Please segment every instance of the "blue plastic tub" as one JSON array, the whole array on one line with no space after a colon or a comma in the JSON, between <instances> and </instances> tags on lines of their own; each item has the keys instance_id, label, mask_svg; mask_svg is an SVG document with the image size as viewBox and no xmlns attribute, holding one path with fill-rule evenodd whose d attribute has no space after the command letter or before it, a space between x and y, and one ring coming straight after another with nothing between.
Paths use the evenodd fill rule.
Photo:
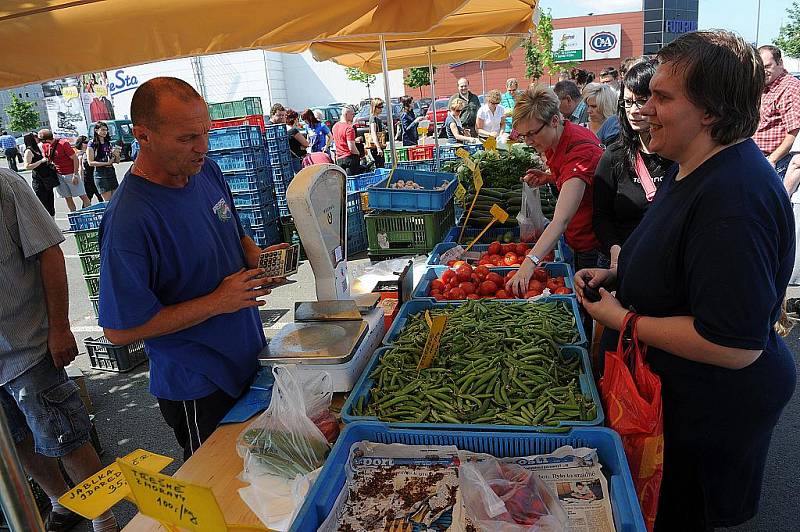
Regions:
<instances>
[{"instance_id":1,"label":"blue plastic tub","mask_svg":"<svg viewBox=\"0 0 800 532\"><path fill-rule=\"evenodd\" d=\"M506 233L510 233L514 242L519 241L520 232L519 225L504 227L493 225L481 238L481 242L489 243L497 239L503 243L503 238ZM462 244L467 245L476 237L480 234L482 228L474 227L467 227L464 231L464 235L462 238ZM461 232L462 226L458 224L450 229L443 242L457 242Z\"/></svg>"},{"instance_id":2,"label":"blue plastic tub","mask_svg":"<svg viewBox=\"0 0 800 532\"><path fill-rule=\"evenodd\" d=\"M241 149L228 150L208 153L208 157L215 161L223 172L239 172L254 171L266 167L265 151L261 148L239 148Z\"/></svg>"},{"instance_id":3,"label":"blue plastic tub","mask_svg":"<svg viewBox=\"0 0 800 532\"><path fill-rule=\"evenodd\" d=\"M452 240L447 240L452 234L454 230L460 231L460 227L454 227L447 236L445 242L439 243L431 252L426 263L429 266L435 266L440 265L440 258L442 254L458 245L454 240L458 238L458 232L456 232ZM563 247L562 242L560 239L554 251L554 256L555 262L566 262L562 249ZM489 244L476 244L468 251L483 252L488 251ZM465 238L461 245L465 248L472 241L466 237L465 231ZM528 244L530 248L533 245Z\"/></svg>"},{"instance_id":4,"label":"blue plastic tub","mask_svg":"<svg viewBox=\"0 0 800 532\"><path fill-rule=\"evenodd\" d=\"M438 171L434 161L426 160L420 161L399 161L396 167L399 171L401 169L419 171L427 171L431 172Z\"/></svg>"},{"instance_id":5,"label":"blue plastic tub","mask_svg":"<svg viewBox=\"0 0 800 532\"><path fill-rule=\"evenodd\" d=\"M383 345L391 345L404 326L409 316L427 310L438 308L443 308L448 306L459 305L459 302L450 302L444 301L438 302L427 299L414 299L403 304L389 329L384 337ZM578 343L568 345L582 346L586 346L587 339L579 312L576 297L565 295L554 295L537 301L542 303L556 301L565 301L572 309L576 321L576 325L579 335ZM491 300L504 304L520 304L525 302L518 300Z\"/></svg>"},{"instance_id":6,"label":"blue plastic tub","mask_svg":"<svg viewBox=\"0 0 800 532\"><path fill-rule=\"evenodd\" d=\"M265 126L265 130L264 135L267 140L284 139L288 139L288 131L286 128L285 124L270 124Z\"/></svg>"},{"instance_id":7,"label":"blue plastic tub","mask_svg":"<svg viewBox=\"0 0 800 532\"><path fill-rule=\"evenodd\" d=\"M68 213L69 231L79 231L99 228L103 216L108 203L102 202L79 210Z\"/></svg>"},{"instance_id":8,"label":"blue plastic tub","mask_svg":"<svg viewBox=\"0 0 800 532\"><path fill-rule=\"evenodd\" d=\"M518 425L490 424L421 423L401 422L386 422L389 427L436 430L440 429L486 431L508 431L535 432L574 427L590 427L603 425L604 413L599 394L593 377L591 364L588 353L584 348L576 346L564 346L559 349L565 356L581 358L580 388L582 393L591 398L596 407L596 415L593 420L583 421L561 421L557 426L534 425L530 426ZM367 416L357 416L353 414L353 408L363 396L365 405L369 403L369 391L374 387L374 382L370 375L379 363L382 356L391 350L392 346L383 346L375 351L367 364L342 408L341 413L342 420L346 423L361 421L369 421L380 422L377 417Z\"/></svg>"},{"instance_id":9,"label":"blue plastic tub","mask_svg":"<svg viewBox=\"0 0 800 532\"><path fill-rule=\"evenodd\" d=\"M425 272L412 293L412 299L435 301L433 297L429 296L431 282L436 279L441 277L448 268L447 266L438 266L430 268ZM562 263L548 263L544 265L551 277L556 276L561 276L565 277L565 286L573 291L572 297L574 292L572 268L568 264ZM508 267L491 267L490 271L498 273L501 277L505 277L509 272L518 270L518 268ZM467 301L466 300L452 300L447 302ZM526 301L523 299L515 299L518 301Z\"/></svg>"},{"instance_id":10,"label":"blue plastic tub","mask_svg":"<svg viewBox=\"0 0 800 532\"><path fill-rule=\"evenodd\" d=\"M263 147L263 138L261 130L258 126L241 125L215 129L211 129L208 135L209 151L215 151L233 149Z\"/></svg>"},{"instance_id":11,"label":"blue plastic tub","mask_svg":"<svg viewBox=\"0 0 800 532\"><path fill-rule=\"evenodd\" d=\"M346 204L347 214L347 252L349 256L366 251L368 246L364 213L362 209L361 196L360 191L347 194Z\"/></svg>"},{"instance_id":12,"label":"blue plastic tub","mask_svg":"<svg viewBox=\"0 0 800 532\"><path fill-rule=\"evenodd\" d=\"M264 167L259 169L237 172L225 173L224 177L228 185L233 193L246 192L254 192L258 191L271 190L272 186L272 176L270 167Z\"/></svg>"},{"instance_id":13,"label":"blue plastic tub","mask_svg":"<svg viewBox=\"0 0 800 532\"><path fill-rule=\"evenodd\" d=\"M381 169L355 176L347 176L347 192L365 192L369 186L377 184L386 179L386 174Z\"/></svg>"},{"instance_id":14,"label":"blue plastic tub","mask_svg":"<svg viewBox=\"0 0 800 532\"><path fill-rule=\"evenodd\" d=\"M501 458L526 456L549 453L564 445L597 449L598 457L608 481L614 522L617 532L642 532L646 530L630 471L619 436L612 430L604 428L575 428L564 434L554 434L511 432L493 433L469 431L406 429L390 428L386 424L374 422L357 422L346 426L333 447L317 480L309 492L290 528L291 532L315 532L329 514L344 485L346 477L346 466L352 445L360 440L388 444L397 443L409 445L453 445L463 450L490 454Z\"/></svg>"},{"instance_id":15,"label":"blue plastic tub","mask_svg":"<svg viewBox=\"0 0 800 532\"><path fill-rule=\"evenodd\" d=\"M247 219L252 227L263 226L276 223L278 216L278 210L276 204L272 203L246 207L237 207L237 212L239 216L240 220Z\"/></svg>"},{"instance_id":16,"label":"blue plastic tub","mask_svg":"<svg viewBox=\"0 0 800 532\"><path fill-rule=\"evenodd\" d=\"M392 183L412 180L425 189L415 190L385 188L385 181L392 170L386 169L379 169L374 172L383 176L382 182L368 187L369 198L368 202L371 209L394 211L429 212L442 211L452 199L458 184L454 174L447 173L405 170L395 170L392 179ZM445 189L437 190L437 188L446 182L450 183Z\"/></svg>"},{"instance_id":17,"label":"blue plastic tub","mask_svg":"<svg viewBox=\"0 0 800 532\"><path fill-rule=\"evenodd\" d=\"M463 145L457 144L453 145L445 144L439 146L439 154L440 160L445 161L460 159L460 157L455 152L462 148L468 152L471 155L479 151L483 151L483 146L478 144L471 144Z\"/></svg>"}]
</instances>

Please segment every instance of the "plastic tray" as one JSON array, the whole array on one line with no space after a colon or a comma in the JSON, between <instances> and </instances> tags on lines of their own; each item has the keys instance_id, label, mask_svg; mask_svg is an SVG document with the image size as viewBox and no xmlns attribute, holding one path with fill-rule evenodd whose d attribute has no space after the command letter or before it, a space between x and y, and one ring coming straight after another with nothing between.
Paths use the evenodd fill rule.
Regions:
<instances>
[{"instance_id":1,"label":"plastic tray","mask_svg":"<svg viewBox=\"0 0 800 532\"><path fill-rule=\"evenodd\" d=\"M102 202L79 210L68 213L69 231L80 231L94 229L98 230L108 202Z\"/></svg>"},{"instance_id":2,"label":"plastic tray","mask_svg":"<svg viewBox=\"0 0 800 532\"><path fill-rule=\"evenodd\" d=\"M272 176L271 169L266 167L238 172L224 173L225 180L233 193L244 192L252 192L272 189Z\"/></svg>"},{"instance_id":3,"label":"plastic tray","mask_svg":"<svg viewBox=\"0 0 800 532\"><path fill-rule=\"evenodd\" d=\"M396 146L395 150L397 154L397 158L398 162L403 162L409 160L409 146ZM392 153L391 149L386 148L384 151L384 157L387 164L393 160Z\"/></svg>"},{"instance_id":4,"label":"plastic tray","mask_svg":"<svg viewBox=\"0 0 800 532\"><path fill-rule=\"evenodd\" d=\"M251 227L262 226L275 223L278 217L278 209L274 201L272 203L246 207L237 207L237 212L239 216L240 220L247 219Z\"/></svg>"},{"instance_id":5,"label":"plastic tray","mask_svg":"<svg viewBox=\"0 0 800 532\"><path fill-rule=\"evenodd\" d=\"M443 210L453 198L458 182L454 175L449 173L402 170L395 170L392 176L392 183L412 180L424 188L423 190L414 190L385 188L385 182L392 170L388 169L379 169L374 172L381 175L383 179L378 184L368 187L369 203L370 208L395 211L432 212ZM449 183L445 189L439 190L435 188L445 183Z\"/></svg>"},{"instance_id":6,"label":"plastic tray","mask_svg":"<svg viewBox=\"0 0 800 532\"><path fill-rule=\"evenodd\" d=\"M87 230L79 231L74 232L77 248L79 253L99 253L99 233L98 229L91 229Z\"/></svg>"},{"instance_id":7,"label":"plastic tray","mask_svg":"<svg viewBox=\"0 0 800 532\"><path fill-rule=\"evenodd\" d=\"M212 152L208 154L208 157L215 161L223 172L234 172L255 171L267 166L263 148L240 148L240 149Z\"/></svg>"},{"instance_id":8,"label":"plastic tray","mask_svg":"<svg viewBox=\"0 0 800 532\"><path fill-rule=\"evenodd\" d=\"M413 299L403 304L392 326L386 333L383 340L383 345L392 345L394 340L399 334L401 330L404 326L409 316L426 310L444 308L448 306L459 305L458 301L452 302L443 301L439 302L428 299ZM576 321L576 325L579 335L578 342L569 345L578 346L582 347L586 345L586 337L578 307L576 298L568 295L553 295L536 301L535 303L541 303L557 301L564 301L571 307ZM525 303L525 301L515 300L491 300L503 304L518 304Z\"/></svg>"},{"instance_id":9,"label":"plastic tray","mask_svg":"<svg viewBox=\"0 0 800 532\"><path fill-rule=\"evenodd\" d=\"M244 117L250 115L263 115L263 111L260 97L246 97L241 100L216 103L212 103L208 104L210 117L213 120L223 120Z\"/></svg>"},{"instance_id":10,"label":"plastic tray","mask_svg":"<svg viewBox=\"0 0 800 532\"><path fill-rule=\"evenodd\" d=\"M375 422L356 422L346 426L333 447L319 476L311 489L290 528L291 532L315 532L329 514L344 485L346 477L346 466L352 445L360 440L388 444L397 443L411 445L453 445L463 450L486 453L502 458L550 453L562 446L597 448L598 457L608 481L614 522L617 532L644 532L646 528L642 516L633 482L620 437L612 430L604 428L576 428L562 434L510 432L495 433L468 431L406 429L389 428L386 424Z\"/></svg>"},{"instance_id":11,"label":"plastic tray","mask_svg":"<svg viewBox=\"0 0 800 532\"><path fill-rule=\"evenodd\" d=\"M288 131L285 124L271 124L265 126L265 136L267 140L282 139L288 139Z\"/></svg>"},{"instance_id":12,"label":"plastic tray","mask_svg":"<svg viewBox=\"0 0 800 532\"><path fill-rule=\"evenodd\" d=\"M212 129L216 129L237 126L249 125L258 127L263 134L265 127L264 115L260 114L257 114L234 119L212 120Z\"/></svg>"},{"instance_id":13,"label":"plastic tray","mask_svg":"<svg viewBox=\"0 0 800 532\"><path fill-rule=\"evenodd\" d=\"M261 130L258 126L241 125L223 128L211 129L208 135L209 151L227 150L232 149L263 147L263 136Z\"/></svg>"},{"instance_id":14,"label":"plastic tray","mask_svg":"<svg viewBox=\"0 0 800 532\"><path fill-rule=\"evenodd\" d=\"M581 393L591 398L596 408L596 415L593 420L583 421L562 421L557 425L533 425L529 426L481 423L482 424L387 422L387 426L402 428L498 431L540 432L568 427L590 427L603 425L604 414L598 390L595 384L588 352L584 348L576 346L564 346L559 349L566 356L581 358L581 371L579 379ZM391 350L392 346L383 346L375 351L341 410L342 420L346 423L351 423L357 421L372 421L379 422L378 418L370 416L357 416L353 414L353 408L363 396L365 406L369 400L369 393L375 383L370 376L384 354ZM400 315L394 319L395 323Z\"/></svg>"},{"instance_id":15,"label":"plastic tray","mask_svg":"<svg viewBox=\"0 0 800 532\"><path fill-rule=\"evenodd\" d=\"M84 275L89 276L99 275L100 267L100 253L86 253L84 254L79 254L79 257Z\"/></svg>"},{"instance_id":16,"label":"plastic tray","mask_svg":"<svg viewBox=\"0 0 800 532\"><path fill-rule=\"evenodd\" d=\"M412 299L436 301L429 295L431 282L436 279L441 277L448 268L447 266L436 266L428 269L421 278L412 294ZM551 276L563 276L565 279L565 286L573 291L572 297L574 294L574 290L572 269L568 264L562 263L549 263L542 265ZM515 271L519 268L507 267L491 267L490 271L495 272L504 277L511 271ZM466 300L451 300L446 302L467 301ZM518 301L527 301L524 299L515 299Z\"/></svg>"},{"instance_id":17,"label":"plastic tray","mask_svg":"<svg viewBox=\"0 0 800 532\"><path fill-rule=\"evenodd\" d=\"M103 336L95 339L91 338L87 338L84 342L89 355L91 367L97 369L118 372L125 372L129 371L146 360L147 358L143 342L139 341L127 345L119 346L113 345Z\"/></svg>"},{"instance_id":18,"label":"plastic tray","mask_svg":"<svg viewBox=\"0 0 800 532\"><path fill-rule=\"evenodd\" d=\"M386 175L381 169L375 171L362 174L357 176L347 177L347 192L365 192L369 186L377 184L386 179Z\"/></svg>"},{"instance_id":19,"label":"plastic tray","mask_svg":"<svg viewBox=\"0 0 800 532\"><path fill-rule=\"evenodd\" d=\"M457 245L454 241L448 240L444 242L437 244L431 252L426 263L429 266L436 266L441 265L439 261L442 254L451 249ZM554 256L555 262L566 262L562 248L562 242L560 239L554 250ZM475 244L469 251L483 252L488 251L489 243L484 244ZM465 236L464 240L461 245L465 248L472 241ZM456 230L460 231L460 227L456 227L448 234L447 239L451 236L452 231ZM458 233L457 231L453 240L457 239ZM469 230L469 227L465 233L466 235ZM528 244L530 248L532 244Z\"/></svg>"},{"instance_id":20,"label":"plastic tray","mask_svg":"<svg viewBox=\"0 0 800 532\"><path fill-rule=\"evenodd\" d=\"M99 281L100 283L99 276L83 276L86 283L89 297L97 297L99 293Z\"/></svg>"},{"instance_id":21,"label":"plastic tray","mask_svg":"<svg viewBox=\"0 0 800 532\"><path fill-rule=\"evenodd\" d=\"M454 220L452 202L448 202L446 209L434 212L407 212L373 211L365 215L369 250L370 255L375 257L400 256L415 254L426 254L430 252L452 225Z\"/></svg>"}]
</instances>

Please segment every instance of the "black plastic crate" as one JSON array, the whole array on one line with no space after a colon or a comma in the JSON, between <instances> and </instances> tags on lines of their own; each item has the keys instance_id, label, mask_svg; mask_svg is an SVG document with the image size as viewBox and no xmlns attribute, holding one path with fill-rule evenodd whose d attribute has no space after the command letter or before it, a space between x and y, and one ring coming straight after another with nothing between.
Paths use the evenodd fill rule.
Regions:
<instances>
[{"instance_id":1,"label":"black plastic crate","mask_svg":"<svg viewBox=\"0 0 800 532\"><path fill-rule=\"evenodd\" d=\"M115 345L110 342L103 336L96 338L88 338L84 341L90 360L90 366L95 369L118 372L120 373L129 371L143 362L147 359L143 342L139 341L127 345L119 346Z\"/></svg>"}]
</instances>

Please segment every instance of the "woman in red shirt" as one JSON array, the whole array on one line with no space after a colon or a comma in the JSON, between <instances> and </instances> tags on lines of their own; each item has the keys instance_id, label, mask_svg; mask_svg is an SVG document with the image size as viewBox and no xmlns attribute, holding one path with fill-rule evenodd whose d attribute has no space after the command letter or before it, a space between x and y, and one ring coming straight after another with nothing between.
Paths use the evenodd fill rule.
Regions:
<instances>
[{"instance_id":1,"label":"woman in red shirt","mask_svg":"<svg viewBox=\"0 0 800 532\"><path fill-rule=\"evenodd\" d=\"M522 298L525 294L534 269L556 245L563 234L574 253L574 266L576 270L597 265L600 245L594 234L592 224L592 186L595 169L603 153L596 136L589 130L563 119L559 111L559 98L549 87L538 85L529 89L517 100L512 117L514 130L523 136L527 145L534 148L546 158L550 173L531 169L522 179L529 185L536 187L553 182L560 193L552 219L522 264L518 273L505 287Z\"/></svg>"}]
</instances>

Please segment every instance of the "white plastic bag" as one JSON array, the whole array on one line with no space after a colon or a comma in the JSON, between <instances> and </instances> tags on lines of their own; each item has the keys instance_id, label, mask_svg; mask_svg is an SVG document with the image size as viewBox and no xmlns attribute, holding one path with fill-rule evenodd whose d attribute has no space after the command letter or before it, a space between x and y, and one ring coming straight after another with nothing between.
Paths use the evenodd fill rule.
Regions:
<instances>
[{"instance_id":1,"label":"white plastic bag","mask_svg":"<svg viewBox=\"0 0 800 532\"><path fill-rule=\"evenodd\" d=\"M257 517L270 529L282 532L288 530L293 520L303 503L307 494L317 477L321 469L317 469L309 474L300 476L290 480L272 475L263 475L255 477L243 473L242 480L251 484L238 490L240 496Z\"/></svg>"},{"instance_id":2,"label":"white plastic bag","mask_svg":"<svg viewBox=\"0 0 800 532\"><path fill-rule=\"evenodd\" d=\"M302 377L302 389L305 401L306 414L331 444L335 442L340 432L338 421L330 410L333 391L333 380L327 372L305 373L306 377Z\"/></svg>"},{"instance_id":3,"label":"white plastic bag","mask_svg":"<svg viewBox=\"0 0 800 532\"><path fill-rule=\"evenodd\" d=\"M520 240L523 242L535 242L541 235L549 221L543 214L541 207L541 201L538 187L534 188L527 185L523 184L521 208L517 218L520 228Z\"/></svg>"},{"instance_id":4,"label":"white plastic bag","mask_svg":"<svg viewBox=\"0 0 800 532\"><path fill-rule=\"evenodd\" d=\"M488 456L482 461L463 461L459 467L459 485L468 517L481 530L496 532L566 532L568 525L568 517L558 500L535 473L515 464L508 464Z\"/></svg>"},{"instance_id":5,"label":"white plastic bag","mask_svg":"<svg viewBox=\"0 0 800 532\"><path fill-rule=\"evenodd\" d=\"M302 386L302 380L295 377L288 368L277 366L272 369L275 379L270 407L247 427L239 436L237 443L237 451L244 460L245 474L254 475L268 474L290 479L309 473L321 466L330 447L324 435L307 415L306 402Z\"/></svg>"}]
</instances>

